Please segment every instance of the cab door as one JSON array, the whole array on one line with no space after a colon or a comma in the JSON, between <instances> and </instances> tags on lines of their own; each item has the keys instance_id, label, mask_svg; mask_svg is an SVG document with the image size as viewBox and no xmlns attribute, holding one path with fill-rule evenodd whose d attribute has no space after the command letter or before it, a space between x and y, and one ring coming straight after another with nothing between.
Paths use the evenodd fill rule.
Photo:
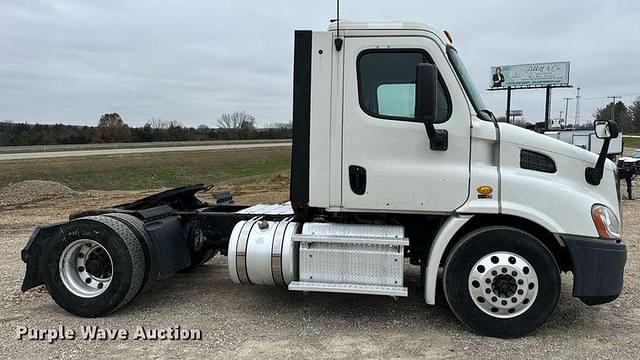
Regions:
<instances>
[{"instance_id":1,"label":"cab door","mask_svg":"<svg viewBox=\"0 0 640 360\"><path fill-rule=\"evenodd\" d=\"M465 203L469 193L470 143L470 109L465 97L441 47L428 37L349 37L345 39L344 70L342 160L342 206L345 210L406 212L449 213ZM424 61L436 65L440 77L437 88L437 104L436 129L447 129L448 147L443 151L431 150L424 124L415 121L414 115L416 65Z\"/></svg>"}]
</instances>

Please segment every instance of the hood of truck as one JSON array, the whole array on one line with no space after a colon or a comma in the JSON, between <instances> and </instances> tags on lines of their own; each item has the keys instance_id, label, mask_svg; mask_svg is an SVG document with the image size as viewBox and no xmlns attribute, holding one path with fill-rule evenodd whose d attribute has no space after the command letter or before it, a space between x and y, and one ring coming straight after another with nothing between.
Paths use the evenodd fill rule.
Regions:
<instances>
[{"instance_id":1,"label":"hood of truck","mask_svg":"<svg viewBox=\"0 0 640 360\"><path fill-rule=\"evenodd\" d=\"M521 145L531 150L538 150L546 153L550 152L561 156L571 158L588 163L595 164L597 160L598 155L574 145L562 141L540 133L529 130L510 124L500 123L501 136L501 140L510 143Z\"/></svg>"},{"instance_id":2,"label":"hood of truck","mask_svg":"<svg viewBox=\"0 0 640 360\"><path fill-rule=\"evenodd\" d=\"M588 184L585 178L585 168L595 166L598 155L578 147L530 130L506 123L500 123L500 163L501 185L501 211L528 218L539 217L539 222L546 222L551 231L559 233L569 233L596 237L597 233L591 217L591 207L595 204L602 204L612 209L620 219L615 172L615 164L608 159L605 163L605 169L601 183L596 186ZM523 149L543 155L552 160L555 167L555 172L525 169L521 166Z\"/></svg>"}]
</instances>

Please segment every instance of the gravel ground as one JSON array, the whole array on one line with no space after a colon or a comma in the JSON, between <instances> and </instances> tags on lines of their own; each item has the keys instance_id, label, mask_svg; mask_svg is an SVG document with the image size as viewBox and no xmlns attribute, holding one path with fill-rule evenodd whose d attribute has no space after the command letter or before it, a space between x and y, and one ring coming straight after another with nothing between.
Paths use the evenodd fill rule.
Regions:
<instances>
[{"instance_id":1,"label":"gravel ground","mask_svg":"<svg viewBox=\"0 0 640 360\"><path fill-rule=\"evenodd\" d=\"M0 189L0 207L5 208L13 208L36 202L58 198L76 196L77 192L65 185L57 182L37 180L27 180L6 186Z\"/></svg>"},{"instance_id":2,"label":"gravel ground","mask_svg":"<svg viewBox=\"0 0 640 360\"><path fill-rule=\"evenodd\" d=\"M70 315L56 305L42 287L22 294L19 290L24 270L19 253L35 225L66 219L67 214L91 205L100 206L128 201L144 194L140 192L91 192L50 200L39 201L20 207L0 208L0 288L0 355L13 358L89 358L93 357L120 358L124 357L191 358L211 357L230 358L259 358L266 357L289 358L367 358L390 357L413 358L586 358L635 359L640 349L640 317L638 259L640 236L640 201L624 201L625 240L629 251L623 295L613 303L589 308L571 296L571 275L563 275L563 294L558 308L550 320L538 331L522 339L503 340L477 336L461 325L445 304L425 306L419 288L418 271L407 270L405 281L410 287L409 297L394 299L389 297L298 293L269 287L243 286L232 284L227 273L225 257L218 257L192 274L181 274L155 284L126 307L106 318L84 319ZM53 329L60 326L80 332L82 326L98 326L111 329L125 329L133 333L138 325L148 328L168 328L178 326L184 329L200 329L203 339L199 341L169 341L115 340L107 341L61 340L55 342L15 340L17 326L39 329ZM266 188L250 187L239 200L264 202L286 198L286 180L277 179Z\"/></svg>"}]
</instances>

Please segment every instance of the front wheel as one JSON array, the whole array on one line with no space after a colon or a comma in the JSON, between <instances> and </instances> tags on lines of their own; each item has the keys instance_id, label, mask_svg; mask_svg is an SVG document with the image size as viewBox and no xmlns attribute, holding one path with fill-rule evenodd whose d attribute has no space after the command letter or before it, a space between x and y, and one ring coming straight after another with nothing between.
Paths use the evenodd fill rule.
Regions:
<instances>
[{"instance_id":1,"label":"front wheel","mask_svg":"<svg viewBox=\"0 0 640 360\"><path fill-rule=\"evenodd\" d=\"M449 254L444 267L443 282L445 295L454 314L465 324L474 330L484 335L505 338L510 338L523 336L536 329L550 317L558 303L561 283L558 265L548 248L533 236L519 229L501 226L494 226L478 229L468 234L456 244Z\"/></svg>"}]
</instances>

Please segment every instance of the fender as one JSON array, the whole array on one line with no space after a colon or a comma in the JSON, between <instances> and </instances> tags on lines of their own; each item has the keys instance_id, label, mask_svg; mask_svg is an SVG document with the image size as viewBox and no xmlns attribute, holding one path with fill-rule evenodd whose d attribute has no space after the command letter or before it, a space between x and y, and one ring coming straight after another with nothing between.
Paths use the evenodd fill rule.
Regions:
<instances>
[{"instance_id":1,"label":"fender","mask_svg":"<svg viewBox=\"0 0 640 360\"><path fill-rule=\"evenodd\" d=\"M53 224L38 226L32 234L26 246L21 250L21 257L26 266L26 271L22 286L22 291L24 292L32 288L43 284L41 273L41 266L40 253L43 242L61 232L61 226L66 223L63 222Z\"/></svg>"},{"instance_id":2,"label":"fender","mask_svg":"<svg viewBox=\"0 0 640 360\"><path fill-rule=\"evenodd\" d=\"M435 237L433 242L429 250L428 257L425 280L425 300L427 304L434 305L435 300L438 272L443 255L448 245L457 232L474 216L472 215L464 215L454 214L448 218L439 230Z\"/></svg>"}]
</instances>

